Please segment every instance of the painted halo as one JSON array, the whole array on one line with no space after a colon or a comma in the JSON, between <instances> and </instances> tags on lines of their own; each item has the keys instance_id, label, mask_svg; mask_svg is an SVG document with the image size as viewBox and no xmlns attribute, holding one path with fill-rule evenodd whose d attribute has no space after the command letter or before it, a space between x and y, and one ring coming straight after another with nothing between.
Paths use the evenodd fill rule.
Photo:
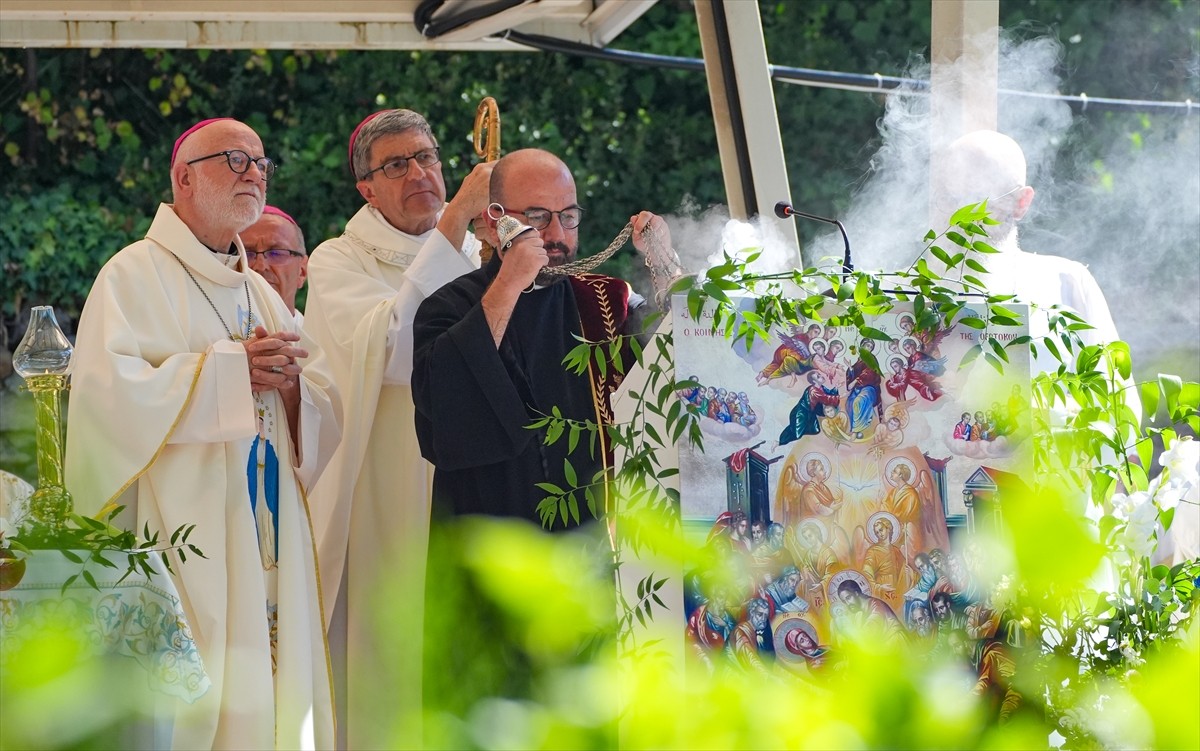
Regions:
<instances>
[{"instance_id":1,"label":"painted halo","mask_svg":"<svg viewBox=\"0 0 1200 751\"><path fill-rule=\"evenodd\" d=\"M907 320L914 329L915 327L915 317L910 313L905 312L898 315L896 321L897 326L903 331L903 326L901 326L901 322Z\"/></svg>"},{"instance_id":2,"label":"painted halo","mask_svg":"<svg viewBox=\"0 0 1200 751\"><path fill-rule=\"evenodd\" d=\"M800 477L804 482L809 482L812 478L808 476L807 466L810 460L816 459L821 462L827 478L832 477L831 466L828 458L824 453L813 451L804 455L798 463L797 470Z\"/></svg>"},{"instance_id":3,"label":"painted halo","mask_svg":"<svg viewBox=\"0 0 1200 751\"><path fill-rule=\"evenodd\" d=\"M792 663L802 663L806 659L804 655L794 652L787 644L787 638L793 631L800 630L806 633L815 646L820 644L815 627L803 618L796 616L791 616L780 621L774 630L773 638L776 658Z\"/></svg>"},{"instance_id":4,"label":"painted halo","mask_svg":"<svg viewBox=\"0 0 1200 751\"><path fill-rule=\"evenodd\" d=\"M884 477L887 482L894 487L899 487L892 479L893 470L900 465L906 465L910 471L910 483L917 475L917 469L914 463L908 458L901 456L897 456L888 461L884 470Z\"/></svg>"},{"instance_id":5,"label":"painted halo","mask_svg":"<svg viewBox=\"0 0 1200 751\"><path fill-rule=\"evenodd\" d=\"M897 542L900 532L900 523L897 517L892 513L885 511L877 511L868 518L866 530L867 538L873 543L878 543L879 540L874 531L874 526L876 521L881 518L888 519L892 526L892 532L890 536L890 541L893 545Z\"/></svg>"},{"instance_id":6,"label":"painted halo","mask_svg":"<svg viewBox=\"0 0 1200 751\"><path fill-rule=\"evenodd\" d=\"M852 569L845 569L833 575L827 587L827 594L830 603L835 603L840 604L841 602L837 595L838 588L843 581L850 579L856 582L865 596L873 596L873 591L865 576L859 571Z\"/></svg>"},{"instance_id":7,"label":"painted halo","mask_svg":"<svg viewBox=\"0 0 1200 751\"><path fill-rule=\"evenodd\" d=\"M828 542L828 532L824 524L820 519L814 518L809 518L801 521L797 528L797 537L800 537L800 533L804 528L809 527L815 528L821 543L824 544Z\"/></svg>"},{"instance_id":8,"label":"painted halo","mask_svg":"<svg viewBox=\"0 0 1200 751\"><path fill-rule=\"evenodd\" d=\"M901 366L900 370L903 371L907 367L908 363L904 358L898 355L894 355L888 359L888 368L894 370L893 365L898 362Z\"/></svg>"},{"instance_id":9,"label":"painted halo","mask_svg":"<svg viewBox=\"0 0 1200 751\"><path fill-rule=\"evenodd\" d=\"M914 336L904 336L899 341L899 350L903 352L905 344L911 342L914 347L914 351L921 351L921 344Z\"/></svg>"}]
</instances>

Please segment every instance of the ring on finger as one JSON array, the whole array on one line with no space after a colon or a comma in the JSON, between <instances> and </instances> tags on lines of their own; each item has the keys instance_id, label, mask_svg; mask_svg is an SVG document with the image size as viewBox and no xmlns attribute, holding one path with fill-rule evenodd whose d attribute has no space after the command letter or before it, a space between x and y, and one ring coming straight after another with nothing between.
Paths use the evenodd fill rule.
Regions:
<instances>
[{"instance_id":1,"label":"ring on finger","mask_svg":"<svg viewBox=\"0 0 1200 751\"><path fill-rule=\"evenodd\" d=\"M278 374L283 373L283 366L271 366L270 371Z\"/></svg>"}]
</instances>

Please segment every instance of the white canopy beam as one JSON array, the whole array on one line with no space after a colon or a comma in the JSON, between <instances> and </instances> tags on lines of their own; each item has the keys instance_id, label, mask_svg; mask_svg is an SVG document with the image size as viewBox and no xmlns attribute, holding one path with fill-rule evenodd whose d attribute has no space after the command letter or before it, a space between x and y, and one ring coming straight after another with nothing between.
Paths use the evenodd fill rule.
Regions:
<instances>
[{"instance_id":1,"label":"white canopy beam","mask_svg":"<svg viewBox=\"0 0 1200 751\"><path fill-rule=\"evenodd\" d=\"M998 38L999 0L932 0L931 37L931 85L934 144L946 143L968 132L981 129L995 130L997 126L998 98Z\"/></svg>"},{"instance_id":2,"label":"white canopy beam","mask_svg":"<svg viewBox=\"0 0 1200 751\"><path fill-rule=\"evenodd\" d=\"M998 42L999 0L932 0L930 101L931 113L930 144L931 148L930 179L933 185L939 184L938 171L945 168L938 160L938 150L962 135L977 130L996 130L998 123ZM941 225L947 217L937 215L931 201L928 211L931 226Z\"/></svg>"},{"instance_id":3,"label":"white canopy beam","mask_svg":"<svg viewBox=\"0 0 1200 751\"><path fill-rule=\"evenodd\" d=\"M421 0L258 0L252 3L241 0L3 0L0 4L0 47L83 48L340 49L441 49L495 51L529 51L524 46L489 37L508 28L603 47L649 9L657 0L530 0L432 39L426 38L415 28L413 16ZM437 17L458 13L478 0L449 0L438 12Z\"/></svg>"},{"instance_id":4,"label":"white canopy beam","mask_svg":"<svg viewBox=\"0 0 1200 751\"><path fill-rule=\"evenodd\" d=\"M776 218L772 210L777 201L790 199L790 191L758 4L723 0L696 0L695 4L729 209L733 218L744 219L757 215L764 221L774 222L782 237L794 244L797 240L794 222Z\"/></svg>"}]
</instances>

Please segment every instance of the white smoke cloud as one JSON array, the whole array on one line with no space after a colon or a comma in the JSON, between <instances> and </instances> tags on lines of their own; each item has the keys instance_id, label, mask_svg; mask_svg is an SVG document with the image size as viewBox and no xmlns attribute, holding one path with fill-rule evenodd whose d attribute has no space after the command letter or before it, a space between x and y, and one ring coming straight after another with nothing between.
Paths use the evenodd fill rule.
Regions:
<instances>
[{"instance_id":1,"label":"white smoke cloud","mask_svg":"<svg viewBox=\"0 0 1200 751\"><path fill-rule=\"evenodd\" d=\"M1024 250L1067 257L1086 264L1102 286L1122 338L1129 342L1142 378L1153 377L1155 367L1168 367L1191 381L1200 378L1200 308L1196 295L1200 278L1200 108L1195 115L1073 113L1065 102L1046 98L1001 95L997 129L1019 142L1027 158L1027 182L1038 192L1029 213L1020 224L1020 245ZM907 268L921 251L924 232L935 225L929 206L930 156L942 144L934 142L929 95L890 96L879 124L880 145L872 155L851 207L840 216L850 234L857 268L887 272ZM1019 41L1001 34L998 71L1000 89L1050 94L1060 92L1061 45L1052 37ZM841 235L829 231L804 248L805 261L813 265L841 253ZM1101 134L1117 130L1096 126L1105 117L1123 117L1131 126L1095 152L1085 149ZM931 72L928 62L918 61L904 75L928 81ZM1182 66L1196 82L1197 65L1195 57ZM1128 25L1138 21L1123 16L1119 35L1129 36Z\"/></svg>"},{"instance_id":2,"label":"white smoke cloud","mask_svg":"<svg viewBox=\"0 0 1200 751\"><path fill-rule=\"evenodd\" d=\"M702 272L722 262L725 253L732 255L753 249L761 250L761 254L752 266L757 273L775 273L789 271L801 265L796 245L787 241L779 231L773 219L755 218L749 221L732 220L726 206L717 205L701 212L690 197L686 197L676 214L665 217L671 229L673 244L685 269L692 273Z\"/></svg>"}]
</instances>

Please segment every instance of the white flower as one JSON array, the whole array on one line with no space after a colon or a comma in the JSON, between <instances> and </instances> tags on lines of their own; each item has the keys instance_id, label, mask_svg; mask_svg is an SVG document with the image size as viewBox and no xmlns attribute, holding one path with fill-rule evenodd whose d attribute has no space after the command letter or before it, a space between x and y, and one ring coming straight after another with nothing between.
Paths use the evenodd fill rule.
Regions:
<instances>
[{"instance_id":1,"label":"white flower","mask_svg":"<svg viewBox=\"0 0 1200 751\"><path fill-rule=\"evenodd\" d=\"M9 545L8 540L17 534L18 530L7 518L0 516L0 547L7 548Z\"/></svg>"},{"instance_id":2,"label":"white flower","mask_svg":"<svg viewBox=\"0 0 1200 751\"><path fill-rule=\"evenodd\" d=\"M1132 561L1147 557L1155 548L1155 541L1153 537L1155 529L1153 526L1148 529L1130 526L1125 528L1120 542Z\"/></svg>"},{"instance_id":3,"label":"white flower","mask_svg":"<svg viewBox=\"0 0 1200 751\"><path fill-rule=\"evenodd\" d=\"M1172 481L1183 481L1192 486L1200 485L1200 443L1190 437L1173 440L1168 449L1159 458L1160 466L1168 470Z\"/></svg>"},{"instance_id":4,"label":"white flower","mask_svg":"<svg viewBox=\"0 0 1200 751\"><path fill-rule=\"evenodd\" d=\"M1122 656L1131 668L1137 668L1144 664L1144 660L1134 648L1130 641L1127 637L1121 643L1119 647Z\"/></svg>"},{"instance_id":5,"label":"white flower","mask_svg":"<svg viewBox=\"0 0 1200 751\"><path fill-rule=\"evenodd\" d=\"M1155 497L1155 501L1160 509L1167 511L1176 508L1184 496L1189 486L1183 483L1172 480L1163 485Z\"/></svg>"},{"instance_id":6,"label":"white flower","mask_svg":"<svg viewBox=\"0 0 1200 751\"><path fill-rule=\"evenodd\" d=\"M1152 496L1157 487L1152 484L1151 488L1145 491L1139 491L1129 495L1116 492L1112 498L1113 516L1122 521L1128 521L1143 508L1153 506L1151 502Z\"/></svg>"},{"instance_id":7,"label":"white flower","mask_svg":"<svg viewBox=\"0 0 1200 751\"><path fill-rule=\"evenodd\" d=\"M1150 489L1129 494L1115 493L1112 499L1113 516L1123 522L1114 541L1118 549L1128 554L1131 559L1136 560L1148 555L1154 550L1158 518L1158 507L1152 500L1157 489L1156 483L1152 483Z\"/></svg>"}]
</instances>

